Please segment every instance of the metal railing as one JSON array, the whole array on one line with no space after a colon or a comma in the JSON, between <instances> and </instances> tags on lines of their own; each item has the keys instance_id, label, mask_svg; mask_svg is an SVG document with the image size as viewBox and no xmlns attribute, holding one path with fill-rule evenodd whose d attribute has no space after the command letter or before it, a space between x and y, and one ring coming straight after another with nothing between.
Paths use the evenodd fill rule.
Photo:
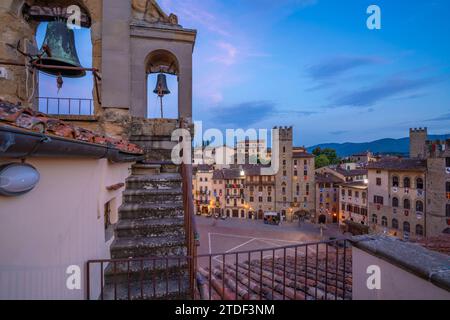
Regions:
<instances>
[{"instance_id":1,"label":"metal railing","mask_svg":"<svg viewBox=\"0 0 450 320\"><path fill-rule=\"evenodd\" d=\"M186 164L181 164L181 170L183 193L183 207L184 211L185 227L187 250L187 255L192 258L188 259L189 284L191 291L192 296L194 295L195 285L195 278L196 262L197 248L199 245L199 233L198 235L195 219L195 211L193 198L192 191L192 165Z\"/></svg>"},{"instance_id":2,"label":"metal railing","mask_svg":"<svg viewBox=\"0 0 450 320\"><path fill-rule=\"evenodd\" d=\"M203 300L344 300L352 298L351 280L352 276L350 244L347 239L288 246L286 247L197 256L198 270L197 274L199 298Z\"/></svg>"},{"instance_id":3,"label":"metal railing","mask_svg":"<svg viewBox=\"0 0 450 320\"><path fill-rule=\"evenodd\" d=\"M94 106L93 99L83 98L70 98L48 97L38 97L36 98L38 110L47 114L54 115L64 115L89 116L94 115Z\"/></svg>"},{"instance_id":4,"label":"metal railing","mask_svg":"<svg viewBox=\"0 0 450 320\"><path fill-rule=\"evenodd\" d=\"M89 261L87 267L87 299L93 297L105 300L158 299L234 300L352 300L352 260L350 242L345 239L334 240L266 249L182 257L158 257ZM190 249L195 253L195 246Z\"/></svg>"}]
</instances>

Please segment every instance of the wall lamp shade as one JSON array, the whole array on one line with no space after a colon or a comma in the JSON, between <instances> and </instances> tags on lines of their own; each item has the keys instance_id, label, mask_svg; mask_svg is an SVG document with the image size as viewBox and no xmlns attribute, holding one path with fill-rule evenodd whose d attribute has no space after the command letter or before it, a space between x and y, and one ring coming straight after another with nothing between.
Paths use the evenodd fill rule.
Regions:
<instances>
[{"instance_id":1,"label":"wall lamp shade","mask_svg":"<svg viewBox=\"0 0 450 320\"><path fill-rule=\"evenodd\" d=\"M40 179L40 175L38 171L32 166L27 164L17 163L13 163L0 166L0 195L9 196L19 196L29 192L37 185Z\"/></svg>"}]
</instances>

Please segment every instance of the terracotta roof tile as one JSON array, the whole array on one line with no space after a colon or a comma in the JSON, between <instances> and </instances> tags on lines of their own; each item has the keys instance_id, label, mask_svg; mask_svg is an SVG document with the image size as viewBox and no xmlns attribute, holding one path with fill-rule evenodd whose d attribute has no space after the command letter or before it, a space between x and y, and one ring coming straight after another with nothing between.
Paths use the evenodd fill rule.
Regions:
<instances>
[{"instance_id":1,"label":"terracotta roof tile","mask_svg":"<svg viewBox=\"0 0 450 320\"><path fill-rule=\"evenodd\" d=\"M0 100L0 126L1 123L44 134L91 143L103 145L110 145L125 153L136 154L143 154L143 151L140 147L125 140L105 136L83 128L75 126L40 112L35 111L30 108L26 108L4 101Z\"/></svg>"},{"instance_id":2,"label":"terracotta roof tile","mask_svg":"<svg viewBox=\"0 0 450 320\"><path fill-rule=\"evenodd\" d=\"M394 171L426 171L426 161L424 160L407 158L405 159L399 159L387 158L376 162L372 162L368 164L368 169L374 169Z\"/></svg>"}]
</instances>

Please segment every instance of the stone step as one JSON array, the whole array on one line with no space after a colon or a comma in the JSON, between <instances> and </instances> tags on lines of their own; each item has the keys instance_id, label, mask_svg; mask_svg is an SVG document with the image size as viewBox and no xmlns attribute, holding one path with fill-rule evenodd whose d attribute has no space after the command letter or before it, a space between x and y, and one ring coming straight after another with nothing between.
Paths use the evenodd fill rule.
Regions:
<instances>
[{"instance_id":1,"label":"stone step","mask_svg":"<svg viewBox=\"0 0 450 320\"><path fill-rule=\"evenodd\" d=\"M185 239L185 237L175 236L176 237L171 236L167 237L137 238L123 238L115 239L110 248L112 259L122 259L144 257L182 256L187 254Z\"/></svg>"},{"instance_id":2,"label":"stone step","mask_svg":"<svg viewBox=\"0 0 450 320\"><path fill-rule=\"evenodd\" d=\"M170 149L160 149L148 148L144 146L143 147L145 153L145 157L147 161L164 161L171 160L172 156L172 150Z\"/></svg>"},{"instance_id":3,"label":"stone step","mask_svg":"<svg viewBox=\"0 0 450 320\"><path fill-rule=\"evenodd\" d=\"M129 281L153 280L160 281L164 281L171 278L174 279L180 277L188 276L188 260L184 257L176 258L172 257L168 259L149 260L109 263L104 272L105 284L126 283Z\"/></svg>"},{"instance_id":4,"label":"stone step","mask_svg":"<svg viewBox=\"0 0 450 320\"><path fill-rule=\"evenodd\" d=\"M136 176L137 175L157 175L161 173L161 165L154 164L150 164L138 163L132 166L132 174Z\"/></svg>"},{"instance_id":5,"label":"stone step","mask_svg":"<svg viewBox=\"0 0 450 320\"><path fill-rule=\"evenodd\" d=\"M152 165L160 165L161 167L161 172L168 173L179 173L179 165L174 164L171 160L146 160L142 162L145 164Z\"/></svg>"},{"instance_id":6,"label":"stone step","mask_svg":"<svg viewBox=\"0 0 450 320\"><path fill-rule=\"evenodd\" d=\"M119 215L120 219L129 219L150 218L154 219L173 218L184 218L183 203L179 201L175 201L170 203L144 204L123 204L119 209Z\"/></svg>"},{"instance_id":7,"label":"stone step","mask_svg":"<svg viewBox=\"0 0 450 320\"><path fill-rule=\"evenodd\" d=\"M126 190L123 194L123 198L125 203L141 204L150 203L168 203L179 202L183 200L182 188L174 188L161 190L156 189L148 190Z\"/></svg>"},{"instance_id":8,"label":"stone step","mask_svg":"<svg viewBox=\"0 0 450 320\"><path fill-rule=\"evenodd\" d=\"M115 231L117 238L149 237L157 237L162 235L169 236L185 236L184 223L184 218L172 218L159 219L145 218L143 219L124 219L119 221L116 227Z\"/></svg>"},{"instance_id":9,"label":"stone step","mask_svg":"<svg viewBox=\"0 0 450 320\"><path fill-rule=\"evenodd\" d=\"M182 179L180 174L176 173L160 173L162 174L146 175L135 175L130 177L126 180L126 184L127 190L133 189L146 190L161 189L165 189L180 188L182 184Z\"/></svg>"},{"instance_id":10,"label":"stone step","mask_svg":"<svg viewBox=\"0 0 450 320\"><path fill-rule=\"evenodd\" d=\"M103 297L104 300L185 300L189 299L189 281L188 276L180 279L169 279L168 282L164 281L155 281L157 282L149 281L136 281L136 282L112 284L105 285Z\"/></svg>"}]
</instances>

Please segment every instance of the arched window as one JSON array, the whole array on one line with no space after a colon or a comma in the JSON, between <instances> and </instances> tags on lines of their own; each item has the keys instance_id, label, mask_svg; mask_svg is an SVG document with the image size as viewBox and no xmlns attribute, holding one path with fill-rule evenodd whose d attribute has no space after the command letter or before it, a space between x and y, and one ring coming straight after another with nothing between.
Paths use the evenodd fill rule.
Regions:
<instances>
[{"instance_id":1,"label":"arched window","mask_svg":"<svg viewBox=\"0 0 450 320\"><path fill-rule=\"evenodd\" d=\"M392 205L394 208L398 208L399 206L399 201L397 197L394 197L392 201Z\"/></svg>"},{"instance_id":2,"label":"arched window","mask_svg":"<svg viewBox=\"0 0 450 320\"><path fill-rule=\"evenodd\" d=\"M388 221L386 216L383 216L382 219L382 225L383 227L387 227L388 225Z\"/></svg>"},{"instance_id":3,"label":"arched window","mask_svg":"<svg viewBox=\"0 0 450 320\"><path fill-rule=\"evenodd\" d=\"M417 224L416 227L416 235L419 236L423 236L423 226L419 224Z\"/></svg>"},{"instance_id":4,"label":"arched window","mask_svg":"<svg viewBox=\"0 0 450 320\"><path fill-rule=\"evenodd\" d=\"M372 223L377 224L378 222L377 216L378 215L374 214L372 216Z\"/></svg>"},{"instance_id":5,"label":"arched window","mask_svg":"<svg viewBox=\"0 0 450 320\"><path fill-rule=\"evenodd\" d=\"M416 188L419 190L423 190L424 188L424 183L422 178L417 178L416 181Z\"/></svg>"},{"instance_id":6,"label":"arched window","mask_svg":"<svg viewBox=\"0 0 450 320\"><path fill-rule=\"evenodd\" d=\"M403 184L404 188L410 188L411 186L411 182L409 177L405 177L403 181Z\"/></svg>"},{"instance_id":7,"label":"arched window","mask_svg":"<svg viewBox=\"0 0 450 320\"><path fill-rule=\"evenodd\" d=\"M403 226L403 230L404 232L408 232L409 234L410 230L410 223L408 222L404 222Z\"/></svg>"},{"instance_id":8,"label":"arched window","mask_svg":"<svg viewBox=\"0 0 450 320\"><path fill-rule=\"evenodd\" d=\"M399 226L398 225L398 221L397 219L393 219L392 222L392 228L397 230Z\"/></svg>"},{"instance_id":9,"label":"arched window","mask_svg":"<svg viewBox=\"0 0 450 320\"><path fill-rule=\"evenodd\" d=\"M392 179L392 186L395 187L399 187L399 178L396 176L395 175Z\"/></svg>"},{"instance_id":10,"label":"arched window","mask_svg":"<svg viewBox=\"0 0 450 320\"><path fill-rule=\"evenodd\" d=\"M422 201L416 201L416 212L424 212L424 205Z\"/></svg>"},{"instance_id":11,"label":"arched window","mask_svg":"<svg viewBox=\"0 0 450 320\"><path fill-rule=\"evenodd\" d=\"M404 199L404 209L409 210L411 209L411 204L409 199Z\"/></svg>"}]
</instances>

